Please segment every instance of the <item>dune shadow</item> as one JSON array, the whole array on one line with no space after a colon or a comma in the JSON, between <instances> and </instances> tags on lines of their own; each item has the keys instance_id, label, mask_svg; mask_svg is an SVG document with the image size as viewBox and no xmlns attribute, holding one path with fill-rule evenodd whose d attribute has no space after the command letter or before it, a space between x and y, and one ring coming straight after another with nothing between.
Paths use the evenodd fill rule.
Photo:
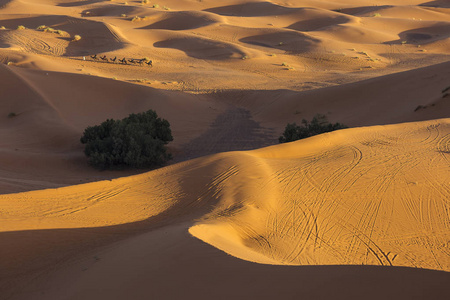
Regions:
<instances>
[{"instance_id":1,"label":"dune shadow","mask_svg":"<svg viewBox=\"0 0 450 300\"><path fill-rule=\"evenodd\" d=\"M86 0L82 1L74 1L60 2L56 5L58 6L65 7L72 7L88 5L97 3L102 2L104 2L104 0Z\"/></svg>"},{"instance_id":2,"label":"dune shadow","mask_svg":"<svg viewBox=\"0 0 450 300\"><path fill-rule=\"evenodd\" d=\"M360 7L342 8L334 11L336 11L345 14L355 16L361 15L385 9L395 7L392 5L380 5L376 6L364 6Z\"/></svg>"},{"instance_id":3,"label":"dune shadow","mask_svg":"<svg viewBox=\"0 0 450 300\"><path fill-rule=\"evenodd\" d=\"M321 41L311 37L300 32L290 31L283 31L279 32L275 32L266 34L244 37L238 41L248 44L266 47L268 48L281 49L287 51L291 53L301 53L308 52L315 49Z\"/></svg>"},{"instance_id":4,"label":"dune shadow","mask_svg":"<svg viewBox=\"0 0 450 300\"><path fill-rule=\"evenodd\" d=\"M7 28L15 28L20 24L30 29L35 30L38 26L45 25L68 33L71 37L66 37L58 36L53 33L47 33L49 37L56 37L69 43L57 45L62 49L57 49L53 52L57 52L64 56L74 56L89 55L97 53L111 51L120 49L124 47L123 43L104 23L65 16L49 15L45 16L3 20L1 25ZM73 43L71 42L73 35L81 35L81 40ZM51 47L45 41L34 43L39 46Z\"/></svg>"},{"instance_id":5,"label":"dune shadow","mask_svg":"<svg viewBox=\"0 0 450 300\"><path fill-rule=\"evenodd\" d=\"M234 56L238 57L242 57L245 53L235 46L227 43L206 39L194 37L187 37L183 38L175 38L169 39L162 41L156 42L152 45L159 48L170 48L180 50L186 53L188 56L199 59L215 60L228 59Z\"/></svg>"},{"instance_id":6,"label":"dune shadow","mask_svg":"<svg viewBox=\"0 0 450 300\"><path fill-rule=\"evenodd\" d=\"M132 15L136 13L137 12L137 8L133 6L121 6L105 4L100 7L96 7L89 9L83 10L81 14L85 17L90 17L107 16L118 17L122 15L123 14L128 15Z\"/></svg>"},{"instance_id":7,"label":"dune shadow","mask_svg":"<svg viewBox=\"0 0 450 300\"><path fill-rule=\"evenodd\" d=\"M305 32L318 30L322 28L335 25L348 23L350 20L350 18L345 16L339 16L335 17L326 17L310 19L296 22L285 28L296 30L299 31L305 31Z\"/></svg>"},{"instance_id":8,"label":"dune shadow","mask_svg":"<svg viewBox=\"0 0 450 300\"><path fill-rule=\"evenodd\" d=\"M0 0L0 8L1 8L5 6L14 0Z\"/></svg>"},{"instance_id":9,"label":"dune shadow","mask_svg":"<svg viewBox=\"0 0 450 300\"><path fill-rule=\"evenodd\" d=\"M15 282L31 282L37 274L48 273L60 266L62 261L69 262L75 257L79 257L93 250L109 244L117 242L135 235L153 230L189 217L193 210L189 203L181 203L155 216L145 220L126 224L88 228L53 229L0 232L0 267L0 288L3 297L17 293L17 286L13 286ZM29 252L25 249L34 249Z\"/></svg>"},{"instance_id":10,"label":"dune shadow","mask_svg":"<svg viewBox=\"0 0 450 300\"><path fill-rule=\"evenodd\" d=\"M440 25L438 24L430 27L417 28L405 31L398 34L400 38L399 40L385 42L385 44L400 44L405 41L408 44L423 45L435 42L446 39L450 37L450 24L444 24Z\"/></svg>"},{"instance_id":11,"label":"dune shadow","mask_svg":"<svg viewBox=\"0 0 450 300\"><path fill-rule=\"evenodd\" d=\"M273 137L273 130L261 127L258 123L253 120L249 111L241 108L232 108L219 115L211 125L209 129L200 136L194 139L181 147L182 155L175 157L175 161L182 161L221 152L251 150L275 144L278 140Z\"/></svg>"},{"instance_id":12,"label":"dune shadow","mask_svg":"<svg viewBox=\"0 0 450 300\"><path fill-rule=\"evenodd\" d=\"M229 299L238 294L254 299L279 299L280 295L290 295L297 299L443 299L450 293L450 273L442 271L402 267L347 265L290 266L258 264L233 257L199 240L188 236L187 232L181 236L175 235L161 241L160 250L148 254L148 261L177 261L163 266L166 272L159 272L157 266L147 271L159 273L144 285L134 284L137 289L148 292L158 299L177 299L176 291L186 286L198 288L183 290L183 294L190 299ZM106 227L67 229L33 230L0 233L0 248L2 272L0 276L0 287L3 299L8 299L13 295L21 299L39 292L42 287L29 285L37 279L30 274L39 274L41 283L69 264L74 265L79 257L90 256L92 261L91 266L102 260L103 256L96 256L95 249L153 230L148 227L145 232L142 228L150 225L139 222L130 224ZM73 275L76 280L86 280L85 276L98 287L90 291L92 295L100 293L105 283L100 276L89 275L89 266L84 269L79 269ZM124 273L119 268L107 277L113 278L115 282L123 282L126 287L126 282L138 275ZM123 258L132 266L140 261L128 257ZM164 288L164 283L170 282L171 287L170 291ZM163 222L152 229L165 228ZM140 264L148 267L149 263L141 261ZM114 286L114 290L120 291L120 286ZM166 252L166 247L173 247ZM24 253L31 254L27 258ZM136 291L128 291L132 295Z\"/></svg>"},{"instance_id":13,"label":"dune shadow","mask_svg":"<svg viewBox=\"0 0 450 300\"><path fill-rule=\"evenodd\" d=\"M217 14L224 16L229 16L252 17L260 17L280 15L284 15L292 13L298 10L298 8L290 8L274 4L270 2L251 2L247 3L241 4L217 7L204 10L205 11Z\"/></svg>"},{"instance_id":14,"label":"dune shadow","mask_svg":"<svg viewBox=\"0 0 450 300\"><path fill-rule=\"evenodd\" d=\"M450 2L446 0L436 0L432 1L426 2L419 4L419 6L431 7L440 8L450 8Z\"/></svg>"},{"instance_id":15,"label":"dune shadow","mask_svg":"<svg viewBox=\"0 0 450 300\"><path fill-rule=\"evenodd\" d=\"M166 18L144 27L138 29L158 29L179 31L184 30L188 30L195 29L207 26L218 22L210 18L205 18L204 16L194 15L190 13L184 12L176 12L172 13Z\"/></svg>"}]
</instances>

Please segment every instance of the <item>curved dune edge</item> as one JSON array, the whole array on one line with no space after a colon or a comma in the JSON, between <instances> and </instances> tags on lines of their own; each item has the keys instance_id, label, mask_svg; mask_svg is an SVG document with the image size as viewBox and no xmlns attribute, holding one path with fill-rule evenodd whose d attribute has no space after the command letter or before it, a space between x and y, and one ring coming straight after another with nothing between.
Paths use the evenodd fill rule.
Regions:
<instances>
[{"instance_id":1,"label":"curved dune edge","mask_svg":"<svg viewBox=\"0 0 450 300\"><path fill-rule=\"evenodd\" d=\"M251 151L222 153L174 165L144 174L113 180L55 189L0 196L0 214L3 232L65 228L90 228L124 224L158 217L168 224L176 224L183 220L198 220L189 230L192 235L234 256L250 261L267 264L314 265L385 265L416 267L448 271L450 267L447 243L450 235L448 207L450 195L449 183L450 118L433 121L349 129L321 135L300 141Z\"/></svg>"},{"instance_id":2,"label":"curved dune edge","mask_svg":"<svg viewBox=\"0 0 450 300\"><path fill-rule=\"evenodd\" d=\"M218 224L200 224L190 227L188 230L191 235L216 248L225 252L230 255L240 259L257 263L262 264L277 265L281 264L280 262L270 258L250 248L246 247L243 244L238 232L234 229L233 224L229 224L225 222Z\"/></svg>"},{"instance_id":3,"label":"curved dune edge","mask_svg":"<svg viewBox=\"0 0 450 300\"><path fill-rule=\"evenodd\" d=\"M448 165L450 140L448 119L437 122L415 123L390 126L352 129L312 138L304 141L246 152L257 159L244 168L250 159L242 158L235 176L225 183L223 189L229 193L221 199L229 205L218 208L188 230L192 235L236 257L260 263L306 265L394 265L449 270L447 246L450 226L448 210L450 191L448 184L450 172ZM260 165L267 170L259 177L252 177ZM252 178L252 183L243 184L245 178ZM235 190L238 185L244 185L245 189Z\"/></svg>"}]
</instances>

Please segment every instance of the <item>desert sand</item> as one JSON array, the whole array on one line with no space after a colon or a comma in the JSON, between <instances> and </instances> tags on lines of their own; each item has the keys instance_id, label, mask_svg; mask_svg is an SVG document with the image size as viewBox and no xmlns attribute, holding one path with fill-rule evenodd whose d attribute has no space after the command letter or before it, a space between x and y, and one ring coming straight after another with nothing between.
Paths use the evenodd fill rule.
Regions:
<instances>
[{"instance_id":1,"label":"desert sand","mask_svg":"<svg viewBox=\"0 0 450 300\"><path fill-rule=\"evenodd\" d=\"M443 90L450 86L450 5L445 1L290 0L286 1L194 0L136 1L0 0L0 245L0 299L433 299L446 298L450 291L450 97ZM87 165L80 139L84 129L110 118L117 119L152 108L171 123L174 141L168 145L174 157L166 167L152 170L98 171ZM332 120L352 127L279 146L277 139L287 123L309 119L319 112ZM152 66L129 61L146 57L152 60ZM111 61L126 58L127 64Z\"/></svg>"}]
</instances>

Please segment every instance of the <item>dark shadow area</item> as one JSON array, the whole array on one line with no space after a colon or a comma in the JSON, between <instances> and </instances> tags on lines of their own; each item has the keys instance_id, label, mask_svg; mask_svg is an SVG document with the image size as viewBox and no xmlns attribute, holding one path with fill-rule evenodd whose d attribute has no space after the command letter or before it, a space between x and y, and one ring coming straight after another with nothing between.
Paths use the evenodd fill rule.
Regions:
<instances>
[{"instance_id":1,"label":"dark shadow area","mask_svg":"<svg viewBox=\"0 0 450 300\"><path fill-rule=\"evenodd\" d=\"M150 25L142 27L138 29L153 29L174 30L174 31L195 29L207 26L216 23L214 20L203 17L205 16L194 15L189 13L183 12L176 12L171 14L168 18L158 21Z\"/></svg>"},{"instance_id":2,"label":"dark shadow area","mask_svg":"<svg viewBox=\"0 0 450 300\"><path fill-rule=\"evenodd\" d=\"M450 25L446 24L439 25L428 27L418 28L401 32L399 35L400 39L398 40L385 42L385 44L400 44L405 41L408 44L420 45L424 45L446 39L450 37Z\"/></svg>"},{"instance_id":3,"label":"dark shadow area","mask_svg":"<svg viewBox=\"0 0 450 300\"><path fill-rule=\"evenodd\" d=\"M357 16L369 13L376 11L393 7L395 7L391 5L381 5L377 6L368 6L362 7L342 8L334 11L349 15Z\"/></svg>"},{"instance_id":4,"label":"dark shadow area","mask_svg":"<svg viewBox=\"0 0 450 300\"><path fill-rule=\"evenodd\" d=\"M255 17L273 16L290 14L300 9L296 8L290 8L278 5L268 2L250 2L242 4L217 7L204 10L205 11L225 16Z\"/></svg>"},{"instance_id":5,"label":"dark shadow area","mask_svg":"<svg viewBox=\"0 0 450 300\"><path fill-rule=\"evenodd\" d=\"M279 49L287 51L291 53L301 53L308 52L313 50L321 43L320 40L315 39L300 32L290 31L282 31L280 32L274 32L272 33L253 36L246 37L239 40L241 42L253 45L261 46L269 48Z\"/></svg>"},{"instance_id":6,"label":"dark shadow area","mask_svg":"<svg viewBox=\"0 0 450 300\"><path fill-rule=\"evenodd\" d=\"M13 1L11 0L0 0L0 8L3 8L4 7L11 2Z\"/></svg>"},{"instance_id":7,"label":"dark shadow area","mask_svg":"<svg viewBox=\"0 0 450 300\"><path fill-rule=\"evenodd\" d=\"M182 154L176 156L174 161L177 162L226 151L236 151L251 150L272 145L277 143L277 139L273 137L273 130L261 127L258 123L253 120L249 111L241 108L232 108L227 111L219 115L207 131L197 138L196 138L181 147Z\"/></svg>"},{"instance_id":8,"label":"dark shadow area","mask_svg":"<svg viewBox=\"0 0 450 300\"><path fill-rule=\"evenodd\" d=\"M349 17L343 16L332 17L334 18L329 17L317 18L305 20L294 23L286 28L291 29L299 31L305 31L305 32L318 30L325 27L341 24L344 24L350 21Z\"/></svg>"},{"instance_id":9,"label":"dark shadow area","mask_svg":"<svg viewBox=\"0 0 450 300\"><path fill-rule=\"evenodd\" d=\"M450 8L450 2L447 0L434 0L436 1L431 1L420 4L418 5L420 6L440 8Z\"/></svg>"},{"instance_id":10,"label":"dark shadow area","mask_svg":"<svg viewBox=\"0 0 450 300\"><path fill-rule=\"evenodd\" d=\"M52 15L44 16L3 20L1 25L11 29L16 29L18 25L22 25L31 30L36 30L40 25L45 25L56 30L61 30L68 33L71 37L63 37L53 33L46 33L51 37L55 37L67 41L72 39L74 35L81 35L81 40L74 42L69 42L66 48L61 50L63 56L75 56L90 55L102 52L114 51L125 47L119 39L105 24L99 22L63 16Z\"/></svg>"},{"instance_id":11,"label":"dark shadow area","mask_svg":"<svg viewBox=\"0 0 450 300\"><path fill-rule=\"evenodd\" d=\"M235 55L241 57L246 54L238 48L231 44L216 41L193 37L186 38L175 38L162 41L154 43L154 46L160 48L168 48L177 49L185 52L188 56L199 59L215 60L228 59Z\"/></svg>"},{"instance_id":12,"label":"dark shadow area","mask_svg":"<svg viewBox=\"0 0 450 300\"><path fill-rule=\"evenodd\" d=\"M105 2L105 0L87 0L83 1L73 1L61 2L57 4L57 6L66 7L72 7L88 5L97 3L101 2Z\"/></svg>"},{"instance_id":13,"label":"dark shadow area","mask_svg":"<svg viewBox=\"0 0 450 300\"><path fill-rule=\"evenodd\" d=\"M95 249L153 230L160 228L167 225L192 219L201 214L202 209L192 217L193 207L189 202L185 201L160 214L143 221L119 225L91 228L32 230L8 232L0 232L0 271L0 291L0 300L6 299L18 292L16 282L30 283L43 274L47 274L55 270L64 263L69 263L89 253Z\"/></svg>"},{"instance_id":14,"label":"dark shadow area","mask_svg":"<svg viewBox=\"0 0 450 300\"><path fill-rule=\"evenodd\" d=\"M107 227L58 230L43 230L0 233L0 240L2 259L2 274L0 278L1 299L10 299L10 296L19 295L22 300L27 293L28 285L37 279L44 282L60 269L77 263L77 257L90 256L93 264L105 258L92 251L98 248L140 233L144 233L143 227L147 226L146 232L159 229L166 231L169 237L161 241L159 249L148 254L147 261L174 261L164 266L164 271L158 270L158 266L149 269L157 274L148 273L148 278L138 278L132 273L122 273L120 269L115 269L113 274L108 274L109 278L114 278L116 282L133 280L134 286L157 299L202 299L231 299L238 295L245 299L289 299L293 296L297 299L396 299L400 300L425 299L446 299L450 292L450 272L402 267L358 266L345 265L341 266L287 266L258 264L233 257L216 248L190 237L188 233L181 234L172 234L170 228L163 229L163 223L154 226L150 229L148 221L138 223ZM86 299L96 299L105 284L102 279L90 276L97 288L90 291ZM89 276L88 268L74 272L74 280L86 280L82 276ZM118 285L111 289L129 294L135 300L134 290L122 291ZM5 252L3 248L13 242L16 252L12 253ZM4 269L5 262L10 262L12 266L21 265L21 269ZM19 254L24 251L33 252L33 258L25 258ZM30 289L31 294L43 289L39 284ZM43 260L50 262L46 265L39 264ZM142 261L148 267L150 263ZM179 243L184 246L178 248ZM165 287L170 283L170 288Z\"/></svg>"},{"instance_id":15,"label":"dark shadow area","mask_svg":"<svg viewBox=\"0 0 450 300\"><path fill-rule=\"evenodd\" d=\"M138 10L139 9L133 6L129 6L115 5L105 4L100 7L96 7L91 9L87 9L82 11L82 16L87 17L109 16L115 17L119 17L123 14L132 16L133 14L137 13Z\"/></svg>"}]
</instances>

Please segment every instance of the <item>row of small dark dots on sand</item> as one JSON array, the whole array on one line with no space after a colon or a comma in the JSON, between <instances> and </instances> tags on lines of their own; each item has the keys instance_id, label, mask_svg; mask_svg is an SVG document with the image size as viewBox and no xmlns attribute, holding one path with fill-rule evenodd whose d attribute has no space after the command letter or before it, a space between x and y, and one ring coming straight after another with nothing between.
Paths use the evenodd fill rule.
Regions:
<instances>
[{"instance_id":1,"label":"row of small dark dots on sand","mask_svg":"<svg viewBox=\"0 0 450 300\"><path fill-rule=\"evenodd\" d=\"M146 59L148 58L136 59L134 58L128 59L124 57L123 59L118 59L116 55L114 58L108 58L106 55L102 56L97 56L97 54L93 55L91 55L90 58L95 61L99 61L100 60L106 62L118 63L125 64L137 64L141 65L146 64L149 66L152 66L152 60ZM86 57L83 57L83 60L86 60Z\"/></svg>"}]
</instances>

